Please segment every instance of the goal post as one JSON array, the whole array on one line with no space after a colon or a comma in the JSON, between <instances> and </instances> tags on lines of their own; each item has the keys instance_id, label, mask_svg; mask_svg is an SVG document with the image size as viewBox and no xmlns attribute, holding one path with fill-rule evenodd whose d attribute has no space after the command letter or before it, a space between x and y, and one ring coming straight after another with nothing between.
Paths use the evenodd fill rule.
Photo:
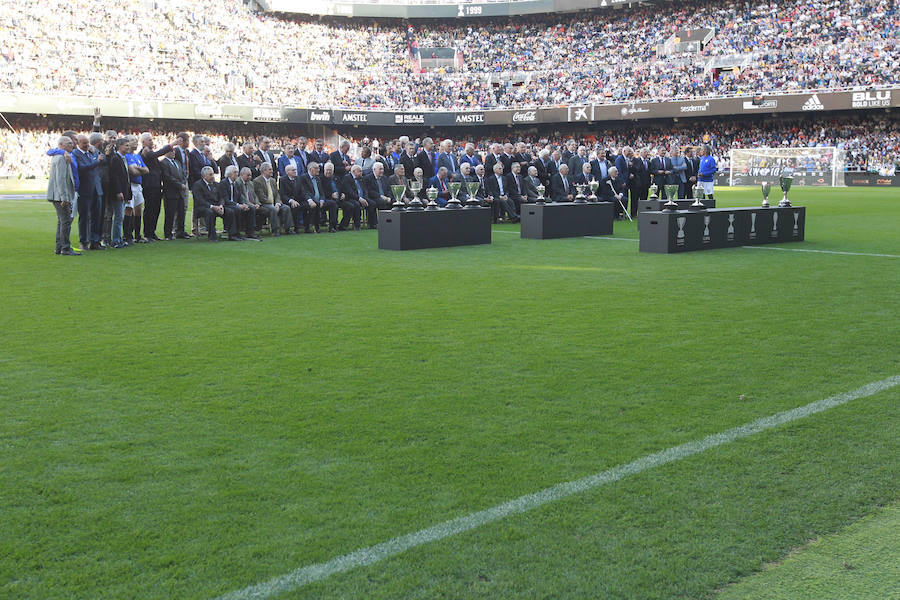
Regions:
<instances>
[{"instance_id":1,"label":"goal post","mask_svg":"<svg viewBox=\"0 0 900 600\"><path fill-rule=\"evenodd\" d=\"M804 147L800 148L733 148L730 152L729 186L756 185L766 181L770 183L777 182L777 178L784 175L794 176L792 186L819 186L840 187L844 186L845 151L834 147Z\"/></svg>"}]
</instances>

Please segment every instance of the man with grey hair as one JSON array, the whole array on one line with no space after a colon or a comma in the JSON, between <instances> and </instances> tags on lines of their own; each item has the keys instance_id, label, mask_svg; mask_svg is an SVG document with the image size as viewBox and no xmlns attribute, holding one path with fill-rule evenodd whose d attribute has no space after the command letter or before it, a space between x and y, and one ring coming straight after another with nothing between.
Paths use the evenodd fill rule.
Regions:
<instances>
[{"instance_id":1,"label":"man with grey hair","mask_svg":"<svg viewBox=\"0 0 900 600\"><path fill-rule=\"evenodd\" d=\"M73 209L76 193L75 181L71 166L72 158L71 153L74 149L74 142L69 137L60 137L58 141L58 147L62 152L52 156L50 163L50 169L47 194L47 200L53 204L58 217L55 254L60 255L76 256L82 254L73 250L70 243L70 237Z\"/></svg>"},{"instance_id":2,"label":"man with grey hair","mask_svg":"<svg viewBox=\"0 0 900 600\"><path fill-rule=\"evenodd\" d=\"M422 141L422 148L416 156L416 166L422 168L425 179L429 180L436 175L437 170L435 153L433 148L434 144L432 138L426 136Z\"/></svg>"},{"instance_id":3,"label":"man with grey hair","mask_svg":"<svg viewBox=\"0 0 900 600\"><path fill-rule=\"evenodd\" d=\"M228 240L241 241L235 222L235 213L233 207L227 205L227 200L217 193L214 180L214 169L210 166L204 166L200 171L201 179L195 182L192 188L195 212L205 221L210 242L218 241L216 229L216 217L221 218L229 234ZM223 183L230 181L226 179Z\"/></svg>"},{"instance_id":4,"label":"man with grey hair","mask_svg":"<svg viewBox=\"0 0 900 600\"><path fill-rule=\"evenodd\" d=\"M220 173L224 173L225 169L230 165L240 168L235 151L235 145L231 142L226 142L223 147L223 154L216 161L219 167Z\"/></svg>"},{"instance_id":5,"label":"man with grey hair","mask_svg":"<svg viewBox=\"0 0 900 600\"><path fill-rule=\"evenodd\" d=\"M239 169L230 164L225 170L225 174L218 186L217 197L225 208L233 211L233 235L241 239L240 230L242 223L246 233L246 239L259 241L256 231L256 209L252 204L243 202L241 191L238 185ZM230 238L232 233L228 233Z\"/></svg>"},{"instance_id":6,"label":"man with grey hair","mask_svg":"<svg viewBox=\"0 0 900 600\"><path fill-rule=\"evenodd\" d=\"M260 168L260 175L253 179L253 183L255 195L262 208L262 215L268 219L273 237L278 237L280 225L287 232L291 226L291 211L289 207L282 203L277 183L273 176L273 168L267 163L261 163Z\"/></svg>"},{"instance_id":7,"label":"man with grey hair","mask_svg":"<svg viewBox=\"0 0 900 600\"><path fill-rule=\"evenodd\" d=\"M79 176L78 195L79 234L82 249L100 250L100 239L102 223L101 210L101 200L102 186L99 174L99 162L87 135L79 134L77 138L77 145L72 154L78 169ZM97 136L102 137L98 132Z\"/></svg>"},{"instance_id":8,"label":"man with grey hair","mask_svg":"<svg viewBox=\"0 0 900 600\"><path fill-rule=\"evenodd\" d=\"M256 198L252 180L252 173L250 169L245 167L239 170L238 177L235 182L237 198L236 201L239 205L248 205L252 210L252 228L247 230L248 234L247 238L254 241L260 241L257 231L257 214L262 210L262 206ZM245 219L251 219L246 210L242 208Z\"/></svg>"},{"instance_id":9,"label":"man with grey hair","mask_svg":"<svg viewBox=\"0 0 900 600\"><path fill-rule=\"evenodd\" d=\"M453 176L459 172L458 161L453 147L453 143L451 139L446 139L441 142L440 148L441 150L436 163L438 169L442 167L447 170L448 178L452 179Z\"/></svg>"},{"instance_id":10,"label":"man with grey hair","mask_svg":"<svg viewBox=\"0 0 900 600\"><path fill-rule=\"evenodd\" d=\"M150 241L161 241L156 232L157 226L162 204L162 168L159 159L170 151L171 146L167 144L158 150L154 150L154 140L152 134L145 132L140 137L141 148L140 155L148 170L147 174L142 177L142 185L145 204L143 215L143 227L144 237Z\"/></svg>"}]
</instances>

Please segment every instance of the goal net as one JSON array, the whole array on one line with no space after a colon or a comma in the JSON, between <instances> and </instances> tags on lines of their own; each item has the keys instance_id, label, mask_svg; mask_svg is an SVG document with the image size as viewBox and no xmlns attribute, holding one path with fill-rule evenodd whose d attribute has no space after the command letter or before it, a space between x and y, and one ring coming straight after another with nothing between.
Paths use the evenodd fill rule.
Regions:
<instances>
[{"instance_id":1,"label":"goal net","mask_svg":"<svg viewBox=\"0 0 900 600\"><path fill-rule=\"evenodd\" d=\"M833 147L812 147L808 148L770 148L732 149L730 153L730 186L757 185L764 182L776 183L779 176L793 176L792 186L827 186L836 187L844 185L844 151Z\"/></svg>"}]
</instances>

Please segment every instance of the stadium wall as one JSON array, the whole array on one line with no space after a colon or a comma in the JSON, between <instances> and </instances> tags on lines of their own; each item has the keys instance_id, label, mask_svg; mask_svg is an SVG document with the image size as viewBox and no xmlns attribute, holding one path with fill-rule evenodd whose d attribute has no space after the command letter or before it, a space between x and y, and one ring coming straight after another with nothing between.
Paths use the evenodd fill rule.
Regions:
<instances>
[{"instance_id":1,"label":"stadium wall","mask_svg":"<svg viewBox=\"0 0 900 600\"><path fill-rule=\"evenodd\" d=\"M123 100L102 98L0 94L0 112L48 115L91 116L97 106L105 116L148 119L154 118L243 122L264 122L336 126L354 125L376 127L395 126L474 127L488 125L522 126L557 123L587 123L651 119L732 115L753 115L770 116L791 113L807 114L828 111L865 110L900 107L900 86L869 90L772 95L761 98L739 97L640 103L580 105L509 110L453 111L396 111L289 107Z\"/></svg>"},{"instance_id":2,"label":"stadium wall","mask_svg":"<svg viewBox=\"0 0 900 600\"><path fill-rule=\"evenodd\" d=\"M341 16L351 18L437 19L501 17L559 12L568 12L623 7L641 3L646 0L637 0L633 2L626 0L526 0L474 2L424 2L417 4L370 2L360 1L282 0L256 0L256 4L263 10L286 14L295 14Z\"/></svg>"}]
</instances>

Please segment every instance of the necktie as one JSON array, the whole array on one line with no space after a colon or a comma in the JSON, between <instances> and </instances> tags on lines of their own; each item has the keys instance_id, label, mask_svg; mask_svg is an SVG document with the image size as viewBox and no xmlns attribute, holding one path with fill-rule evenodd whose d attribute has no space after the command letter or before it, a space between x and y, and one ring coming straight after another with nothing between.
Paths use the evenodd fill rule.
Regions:
<instances>
[{"instance_id":1,"label":"necktie","mask_svg":"<svg viewBox=\"0 0 900 600\"><path fill-rule=\"evenodd\" d=\"M384 196L384 194L382 185L381 178L376 178L377 186L378 186L379 196Z\"/></svg>"},{"instance_id":2,"label":"necktie","mask_svg":"<svg viewBox=\"0 0 900 600\"><path fill-rule=\"evenodd\" d=\"M517 189L520 195L521 195L521 186L520 181L517 175L514 174L514 177L516 184Z\"/></svg>"},{"instance_id":3,"label":"necktie","mask_svg":"<svg viewBox=\"0 0 900 600\"><path fill-rule=\"evenodd\" d=\"M234 183L235 182L231 181L229 186L230 188L230 200L233 204L234 200Z\"/></svg>"},{"instance_id":4,"label":"necktie","mask_svg":"<svg viewBox=\"0 0 900 600\"><path fill-rule=\"evenodd\" d=\"M568 190L567 179L566 177L560 174L560 176L563 182L564 188L565 193L567 194Z\"/></svg>"},{"instance_id":5,"label":"necktie","mask_svg":"<svg viewBox=\"0 0 900 600\"><path fill-rule=\"evenodd\" d=\"M354 179L356 186L358 194L358 199L362 199L363 198L363 194L359 179Z\"/></svg>"},{"instance_id":6,"label":"necktie","mask_svg":"<svg viewBox=\"0 0 900 600\"><path fill-rule=\"evenodd\" d=\"M267 192L267 196L270 204L274 204L274 198L269 179L266 179L265 181Z\"/></svg>"},{"instance_id":7,"label":"necktie","mask_svg":"<svg viewBox=\"0 0 900 600\"><path fill-rule=\"evenodd\" d=\"M445 181L439 178L439 180L441 188L442 191L446 191L446 187L444 182Z\"/></svg>"},{"instance_id":8,"label":"necktie","mask_svg":"<svg viewBox=\"0 0 900 600\"><path fill-rule=\"evenodd\" d=\"M318 201L320 197L319 189L318 187L316 178L311 178L314 190L314 201Z\"/></svg>"},{"instance_id":9,"label":"necktie","mask_svg":"<svg viewBox=\"0 0 900 600\"><path fill-rule=\"evenodd\" d=\"M502 177L498 175L497 178L500 190L500 194L501 196L505 195L503 186Z\"/></svg>"}]
</instances>

